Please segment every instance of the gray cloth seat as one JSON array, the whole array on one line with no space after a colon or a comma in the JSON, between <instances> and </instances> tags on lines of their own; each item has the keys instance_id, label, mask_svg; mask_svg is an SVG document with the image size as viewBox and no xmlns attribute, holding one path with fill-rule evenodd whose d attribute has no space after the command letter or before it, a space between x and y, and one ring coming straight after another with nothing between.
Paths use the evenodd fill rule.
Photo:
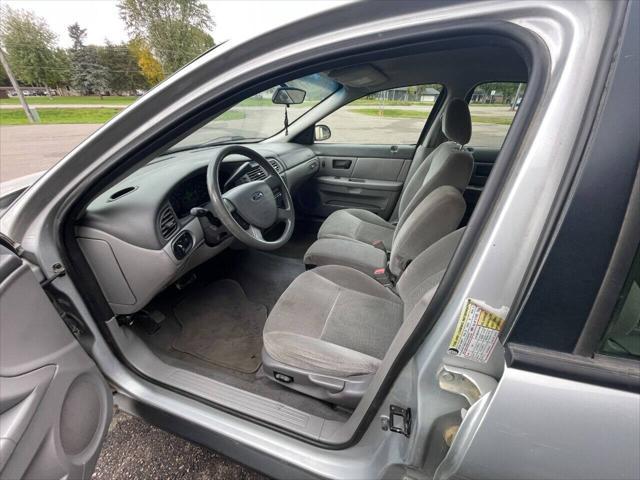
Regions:
<instances>
[{"instance_id":1,"label":"gray cloth seat","mask_svg":"<svg viewBox=\"0 0 640 480\"><path fill-rule=\"evenodd\" d=\"M428 304L454 253L464 229L459 229L436 242L420 254L408 267L397 282L395 292L387 288L365 274L349 267L328 265L307 271L296 278L276 303L265 324L263 335L263 366L268 378L305 393L334 403L354 406L364 391L369 378L376 372L400 329L413 326Z\"/></svg>"},{"instance_id":2,"label":"gray cloth seat","mask_svg":"<svg viewBox=\"0 0 640 480\"><path fill-rule=\"evenodd\" d=\"M341 266L324 266L304 273L295 279L277 302L266 323L263 337L265 350L276 360L288 365L330 375L348 376L366 374L375 372L402 321L403 306L399 297L368 276L354 269Z\"/></svg>"},{"instance_id":3,"label":"gray cloth seat","mask_svg":"<svg viewBox=\"0 0 640 480\"><path fill-rule=\"evenodd\" d=\"M398 202L397 224L385 220L374 213L360 209L348 209L335 211L324 221L318 232L318 238L346 238L370 244L380 240L386 249L390 249L395 230L400 227L411 213L430 192L443 185L450 185L462 192L466 189L473 170L473 155L462 148L471 138L471 117L467 103L461 99L453 99L448 102L443 115L442 124L442 132L448 140L437 147L420 163L406 183Z\"/></svg>"},{"instance_id":4,"label":"gray cloth seat","mask_svg":"<svg viewBox=\"0 0 640 480\"><path fill-rule=\"evenodd\" d=\"M374 213L366 210L351 208L335 211L324 221L319 230L318 235L318 239L329 238L337 238L361 241L362 243L372 244L376 241L381 241L386 248L390 248L396 227L394 224L386 221Z\"/></svg>"},{"instance_id":5,"label":"gray cloth seat","mask_svg":"<svg viewBox=\"0 0 640 480\"><path fill-rule=\"evenodd\" d=\"M309 247L302 259L307 267L315 267L325 265L341 265L354 268L370 276L374 276L384 282L388 282L388 272L395 277L399 277L408 264L433 243L453 231L458 227L466 209L466 204L462 195L454 186L440 186L428 194L413 210L402 224L394 231L390 245L389 258L385 251L373 245L348 238L320 238Z\"/></svg>"}]
</instances>

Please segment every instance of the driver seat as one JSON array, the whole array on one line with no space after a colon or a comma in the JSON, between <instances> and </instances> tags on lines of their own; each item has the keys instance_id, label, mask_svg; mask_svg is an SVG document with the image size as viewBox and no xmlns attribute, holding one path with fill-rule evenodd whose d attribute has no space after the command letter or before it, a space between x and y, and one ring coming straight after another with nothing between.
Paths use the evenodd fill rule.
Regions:
<instances>
[{"instance_id":1,"label":"driver seat","mask_svg":"<svg viewBox=\"0 0 640 480\"><path fill-rule=\"evenodd\" d=\"M278 300L266 322L263 333L263 368L268 378L295 390L335 404L354 407L359 401L400 330L413 328L429 303L456 249L463 232L464 227L445 236L424 251L404 270L393 291L369 276L353 268L336 265L326 265L307 271L296 278Z\"/></svg>"}]
</instances>

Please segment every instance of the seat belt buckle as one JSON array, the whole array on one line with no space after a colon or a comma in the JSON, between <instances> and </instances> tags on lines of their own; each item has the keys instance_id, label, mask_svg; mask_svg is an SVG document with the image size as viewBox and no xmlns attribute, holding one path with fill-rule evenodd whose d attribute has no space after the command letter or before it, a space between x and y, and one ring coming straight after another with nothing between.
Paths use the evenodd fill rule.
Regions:
<instances>
[{"instance_id":1,"label":"seat belt buckle","mask_svg":"<svg viewBox=\"0 0 640 480\"><path fill-rule=\"evenodd\" d=\"M390 273L386 268L379 268L374 270L373 274L373 278L386 287L391 287L393 284Z\"/></svg>"}]
</instances>

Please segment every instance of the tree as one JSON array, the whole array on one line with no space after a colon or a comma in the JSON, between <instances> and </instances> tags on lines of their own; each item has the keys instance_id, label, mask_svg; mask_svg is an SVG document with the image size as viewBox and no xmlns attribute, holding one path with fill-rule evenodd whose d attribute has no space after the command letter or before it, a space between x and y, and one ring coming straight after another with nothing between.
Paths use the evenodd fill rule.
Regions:
<instances>
[{"instance_id":1,"label":"tree","mask_svg":"<svg viewBox=\"0 0 640 480\"><path fill-rule=\"evenodd\" d=\"M214 45L213 39L209 33L214 25L207 5L199 0L120 0L118 7L120 12L120 16L129 32L133 38L144 40L161 64L165 75L171 74Z\"/></svg>"},{"instance_id":2,"label":"tree","mask_svg":"<svg viewBox=\"0 0 640 480\"><path fill-rule=\"evenodd\" d=\"M108 88L108 73L106 68L100 64L97 47L84 45L84 41L86 37L86 29L82 29L77 22L67 28L70 37L73 41L73 46L70 50L70 80L72 87L83 95L98 94L102 95Z\"/></svg>"},{"instance_id":3,"label":"tree","mask_svg":"<svg viewBox=\"0 0 640 480\"><path fill-rule=\"evenodd\" d=\"M58 88L67 87L71 84L71 67L69 55L65 49L59 48L55 48L53 51L53 57L55 68L51 69L49 77L52 85Z\"/></svg>"},{"instance_id":4,"label":"tree","mask_svg":"<svg viewBox=\"0 0 640 480\"><path fill-rule=\"evenodd\" d=\"M138 89L147 87L147 83L139 67L137 58L126 44L117 45L107 42L106 46L98 48L99 63L107 70L108 90L113 93L133 92Z\"/></svg>"},{"instance_id":5,"label":"tree","mask_svg":"<svg viewBox=\"0 0 640 480\"><path fill-rule=\"evenodd\" d=\"M102 95L108 88L108 73L105 67L99 63L98 49L94 46L84 46L72 52L71 59L71 85L84 95L98 94Z\"/></svg>"},{"instance_id":6,"label":"tree","mask_svg":"<svg viewBox=\"0 0 640 480\"><path fill-rule=\"evenodd\" d=\"M55 49L55 44L57 37L51 30L44 19L35 15L31 12L20 10L15 10L9 7L1 7L0 15L3 19L0 25L0 40L6 52L9 64L19 82L31 85L46 87L48 92L49 87L57 85L60 79L58 67L56 63L58 59Z\"/></svg>"},{"instance_id":7,"label":"tree","mask_svg":"<svg viewBox=\"0 0 640 480\"><path fill-rule=\"evenodd\" d=\"M73 41L72 50L76 50L84 46L84 41L86 37L86 29L81 28L79 24L76 22L67 28L69 36Z\"/></svg>"},{"instance_id":8,"label":"tree","mask_svg":"<svg viewBox=\"0 0 640 480\"><path fill-rule=\"evenodd\" d=\"M153 86L155 85L164 79L164 75L162 67L149 48L143 39L135 39L129 42L129 48L130 50L137 60L138 66L148 85Z\"/></svg>"}]
</instances>

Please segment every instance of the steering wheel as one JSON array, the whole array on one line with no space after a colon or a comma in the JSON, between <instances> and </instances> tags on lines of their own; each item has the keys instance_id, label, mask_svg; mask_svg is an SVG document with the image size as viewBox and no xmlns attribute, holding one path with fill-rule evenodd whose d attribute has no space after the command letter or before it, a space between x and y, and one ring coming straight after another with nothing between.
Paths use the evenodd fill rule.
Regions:
<instances>
[{"instance_id":1,"label":"steering wheel","mask_svg":"<svg viewBox=\"0 0 640 480\"><path fill-rule=\"evenodd\" d=\"M214 214L233 236L248 246L263 250L272 250L282 247L290 238L293 232L295 215L291 195L285 182L275 169L262 155L251 149L243 146L233 145L221 149L209 163L207 171L207 186ZM242 155L255 162L267 172L267 178L242 184L222 193L220 185L220 167L224 158L234 154ZM284 231L278 240L270 241L264 239L262 231L284 221ZM277 193L281 193L282 205L278 205L276 198Z\"/></svg>"}]
</instances>

